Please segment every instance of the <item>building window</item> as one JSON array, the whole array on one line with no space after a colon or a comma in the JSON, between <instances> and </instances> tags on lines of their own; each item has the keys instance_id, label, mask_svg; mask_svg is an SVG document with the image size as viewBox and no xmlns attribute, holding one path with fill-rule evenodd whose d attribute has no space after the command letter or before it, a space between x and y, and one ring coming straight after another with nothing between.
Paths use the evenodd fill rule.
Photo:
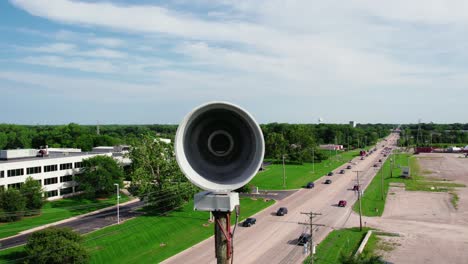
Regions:
<instances>
[{"instance_id":1,"label":"building window","mask_svg":"<svg viewBox=\"0 0 468 264\"><path fill-rule=\"evenodd\" d=\"M19 189L23 183L16 183L12 184L8 184L8 188L12 188Z\"/></svg>"},{"instance_id":2,"label":"building window","mask_svg":"<svg viewBox=\"0 0 468 264\"><path fill-rule=\"evenodd\" d=\"M0 178L4 178L4 171L0 171Z\"/></svg>"},{"instance_id":3,"label":"building window","mask_svg":"<svg viewBox=\"0 0 468 264\"><path fill-rule=\"evenodd\" d=\"M54 184L58 183L58 178L56 177L52 178L50 178L44 179L44 185L47 185Z\"/></svg>"},{"instance_id":4,"label":"building window","mask_svg":"<svg viewBox=\"0 0 468 264\"><path fill-rule=\"evenodd\" d=\"M72 163L67 163L63 164L60 164L60 170L64 170L71 169L74 167L72 167Z\"/></svg>"},{"instance_id":5,"label":"building window","mask_svg":"<svg viewBox=\"0 0 468 264\"><path fill-rule=\"evenodd\" d=\"M74 165L75 168L82 168L83 166L83 162L75 162Z\"/></svg>"},{"instance_id":6,"label":"building window","mask_svg":"<svg viewBox=\"0 0 468 264\"><path fill-rule=\"evenodd\" d=\"M45 193L47 198L52 197L58 196L58 190L52 190L54 191L49 191Z\"/></svg>"},{"instance_id":7,"label":"building window","mask_svg":"<svg viewBox=\"0 0 468 264\"><path fill-rule=\"evenodd\" d=\"M65 176L61 176L60 178L60 182L69 182L73 180L72 177L72 175L69 175Z\"/></svg>"},{"instance_id":8,"label":"building window","mask_svg":"<svg viewBox=\"0 0 468 264\"><path fill-rule=\"evenodd\" d=\"M7 171L8 177L11 177L24 175L24 169L11 169L13 170L9 170Z\"/></svg>"},{"instance_id":9,"label":"building window","mask_svg":"<svg viewBox=\"0 0 468 264\"><path fill-rule=\"evenodd\" d=\"M40 173L41 173L41 167L39 166L37 167L31 167L26 169L27 175L35 174Z\"/></svg>"},{"instance_id":10,"label":"building window","mask_svg":"<svg viewBox=\"0 0 468 264\"><path fill-rule=\"evenodd\" d=\"M64 195L68 194L73 193L73 189L72 187L68 187L68 188L61 189L60 193L62 194L60 195Z\"/></svg>"},{"instance_id":11,"label":"building window","mask_svg":"<svg viewBox=\"0 0 468 264\"><path fill-rule=\"evenodd\" d=\"M48 166L44 166L44 172L58 171L57 170L58 166L56 165L46 165Z\"/></svg>"}]
</instances>

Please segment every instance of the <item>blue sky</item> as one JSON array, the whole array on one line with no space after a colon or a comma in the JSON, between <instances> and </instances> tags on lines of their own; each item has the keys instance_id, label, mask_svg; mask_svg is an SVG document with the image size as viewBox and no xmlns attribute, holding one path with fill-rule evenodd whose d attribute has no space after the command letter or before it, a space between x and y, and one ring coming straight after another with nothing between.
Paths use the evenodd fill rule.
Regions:
<instances>
[{"instance_id":1,"label":"blue sky","mask_svg":"<svg viewBox=\"0 0 468 264\"><path fill-rule=\"evenodd\" d=\"M13 0L0 2L0 90L3 111L0 115L0 123L37 124L61 124L73 122L84 124L103 124L178 123L189 110L205 101L220 100L230 101L245 107L261 122L315 123L320 116L329 123L341 123L353 120L363 123L415 123L420 119L424 122L467 122L468 76L468 2L451 0L393 1L353 0L346 1L278 0L180 0L168 1Z\"/></svg>"}]
</instances>

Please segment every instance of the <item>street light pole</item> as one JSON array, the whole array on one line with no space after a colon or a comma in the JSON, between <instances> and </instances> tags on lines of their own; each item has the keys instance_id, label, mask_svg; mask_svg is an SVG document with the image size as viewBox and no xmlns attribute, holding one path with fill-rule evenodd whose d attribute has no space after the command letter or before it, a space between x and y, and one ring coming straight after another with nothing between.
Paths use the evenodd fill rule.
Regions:
<instances>
[{"instance_id":1,"label":"street light pole","mask_svg":"<svg viewBox=\"0 0 468 264\"><path fill-rule=\"evenodd\" d=\"M116 186L117 202L117 224L120 224L120 220L119 207L120 194L119 193L119 184L115 183L114 185Z\"/></svg>"}]
</instances>

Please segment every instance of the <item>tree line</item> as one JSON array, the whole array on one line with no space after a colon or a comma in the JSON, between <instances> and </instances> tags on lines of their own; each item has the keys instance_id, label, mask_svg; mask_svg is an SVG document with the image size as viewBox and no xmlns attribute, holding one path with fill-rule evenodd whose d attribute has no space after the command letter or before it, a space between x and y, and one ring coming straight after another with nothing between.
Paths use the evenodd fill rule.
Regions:
<instances>
[{"instance_id":1,"label":"tree line","mask_svg":"<svg viewBox=\"0 0 468 264\"><path fill-rule=\"evenodd\" d=\"M110 146L129 143L136 139L141 135L151 133L160 137L173 139L177 126L171 125L99 125L99 135L97 126L81 125L71 123L67 125L24 125L0 124L0 149L34 148L38 148L46 146L58 148L79 148L85 151L90 151L93 147L100 146Z\"/></svg>"},{"instance_id":2,"label":"tree line","mask_svg":"<svg viewBox=\"0 0 468 264\"><path fill-rule=\"evenodd\" d=\"M67 125L39 125L35 126L0 124L0 149L33 148L38 148L46 146L53 147L76 148L88 151L97 146L110 146L122 144L130 144L136 141L143 135L152 135L164 138L174 139L177 125L99 125L99 135L97 126L81 125L71 123ZM266 159L279 159L282 155L286 155L290 161L310 161L312 157L312 147L315 151L314 157L317 161L326 159L326 155L316 148L321 144L339 144L351 149L362 148L373 144L380 138L387 135L394 125L382 124L360 124L354 128L346 124L298 124L272 123L260 125L264 134L266 146Z\"/></svg>"},{"instance_id":3,"label":"tree line","mask_svg":"<svg viewBox=\"0 0 468 264\"><path fill-rule=\"evenodd\" d=\"M284 154L288 161L299 162L321 161L328 158L327 152L319 149L318 146L322 144L335 144L342 145L347 149L352 149L365 148L374 144L381 138L388 135L395 126L390 124L365 124L354 127L346 124L288 124L273 123L269 124L261 125L265 140L265 159L280 160Z\"/></svg>"},{"instance_id":4,"label":"tree line","mask_svg":"<svg viewBox=\"0 0 468 264\"><path fill-rule=\"evenodd\" d=\"M409 124L401 127L401 136L399 142L400 146L406 146L410 147L415 146L427 146L444 147L456 145L463 146L468 144L468 124L459 124L461 123L447 124L422 123L420 124Z\"/></svg>"}]
</instances>

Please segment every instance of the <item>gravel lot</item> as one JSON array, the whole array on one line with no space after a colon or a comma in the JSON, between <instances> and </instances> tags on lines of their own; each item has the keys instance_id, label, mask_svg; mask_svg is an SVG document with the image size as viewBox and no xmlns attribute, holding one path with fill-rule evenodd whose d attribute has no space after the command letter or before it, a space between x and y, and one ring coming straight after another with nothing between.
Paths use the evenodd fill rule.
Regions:
<instances>
[{"instance_id":1,"label":"gravel lot","mask_svg":"<svg viewBox=\"0 0 468 264\"><path fill-rule=\"evenodd\" d=\"M365 218L367 225L388 232L398 233L400 237L382 237L386 244L394 249L390 251L382 251L385 260L394 263L468 263L468 188L457 188L455 192L459 195L458 209L454 208L450 202L451 196L447 193L415 192L405 191L404 188L394 186L390 188L386 206L383 216L379 218ZM456 154L431 154L419 154L419 162L421 166L421 172L434 179L447 180L468 185L468 159L462 158Z\"/></svg>"}]
</instances>

